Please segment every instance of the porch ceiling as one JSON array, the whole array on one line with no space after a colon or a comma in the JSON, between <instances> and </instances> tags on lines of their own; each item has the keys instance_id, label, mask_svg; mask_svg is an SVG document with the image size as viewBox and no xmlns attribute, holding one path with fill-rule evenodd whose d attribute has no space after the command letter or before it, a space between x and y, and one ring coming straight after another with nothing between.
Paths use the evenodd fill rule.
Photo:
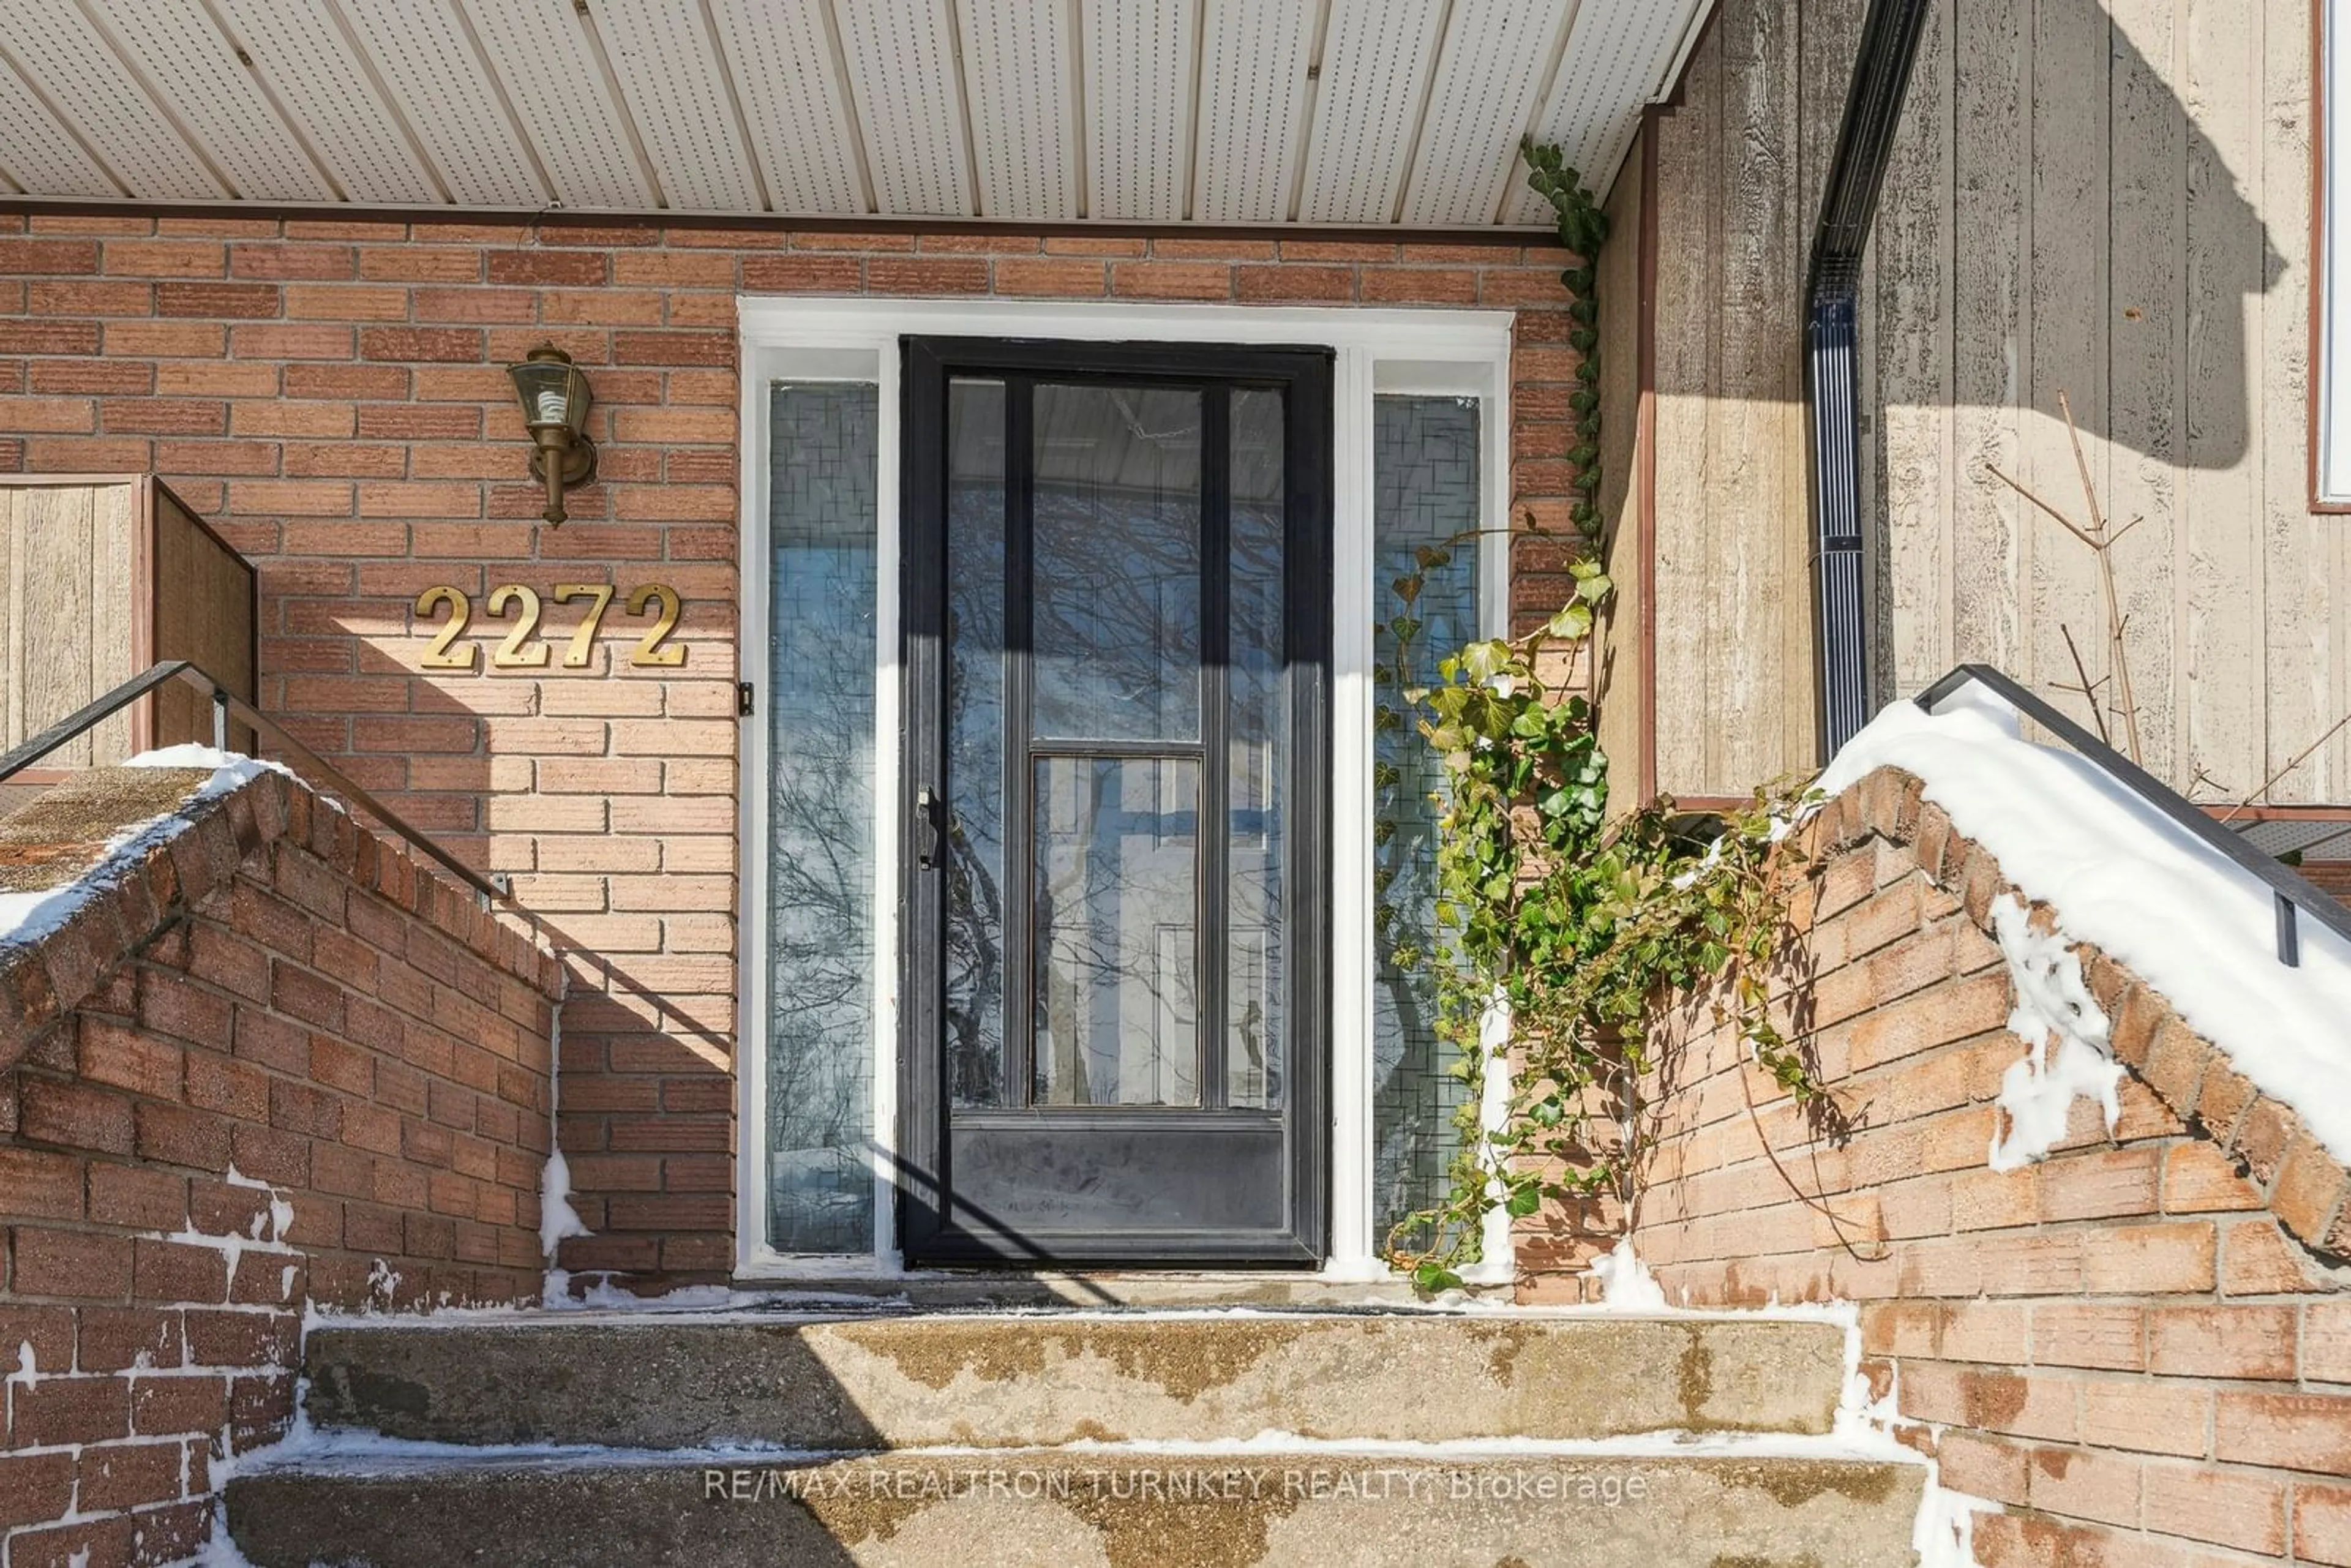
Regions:
<instances>
[{"instance_id":1,"label":"porch ceiling","mask_svg":"<svg viewBox=\"0 0 2351 1568\"><path fill-rule=\"evenodd\" d=\"M645 212L1048 222L1465 227L1535 225L1544 215L1515 174L1521 131L1556 141L1595 183L1613 178L1643 105L1664 87L1708 0L0 0L0 194L110 201Z\"/></svg>"}]
</instances>

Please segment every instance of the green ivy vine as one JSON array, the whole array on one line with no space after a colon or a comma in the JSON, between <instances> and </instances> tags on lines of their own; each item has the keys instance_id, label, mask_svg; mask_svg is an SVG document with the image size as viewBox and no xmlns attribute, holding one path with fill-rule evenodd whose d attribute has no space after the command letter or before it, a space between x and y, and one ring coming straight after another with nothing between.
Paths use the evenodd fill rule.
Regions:
<instances>
[{"instance_id":1,"label":"green ivy vine","mask_svg":"<svg viewBox=\"0 0 2351 1568\"><path fill-rule=\"evenodd\" d=\"M1425 1291L1458 1286L1459 1266L1477 1258L1484 1218L1497 1204L1523 1218L1547 1203L1633 1202L1643 1142L1644 1088L1660 1066L1661 1009L1668 994L1708 987L1761 1064L1801 1103L1820 1096L1799 1048L1774 1025L1767 998L1788 913L1778 821L1798 804L1783 791L1759 790L1749 808L1719 817L1685 814L1666 796L1613 817L1593 707L1572 674L1614 587L1603 564L1597 263L1609 226L1597 201L1556 146L1522 143L1532 188L1550 202L1572 263L1562 271L1576 368L1568 517L1581 540L1571 601L1520 637L1474 642L1440 658L1425 684L1415 684L1417 600L1426 575L1449 560L1450 545L1423 549L1415 570L1390 585L1398 608L1380 630L1406 711L1383 710L1374 722L1391 729L1411 722L1441 762L1434 854L1435 929L1407 933L1415 919L1392 904L1393 873L1381 877L1375 929L1392 963L1422 967L1434 978L1435 1031L1466 1092L1455 1118L1461 1134L1446 1197L1392 1229L1385 1249ZM1498 1126L1486 1124L1486 1082L1506 1071L1510 1092ZM1485 1023L1497 1005L1507 1009L1509 1046L1489 1049Z\"/></svg>"}]
</instances>

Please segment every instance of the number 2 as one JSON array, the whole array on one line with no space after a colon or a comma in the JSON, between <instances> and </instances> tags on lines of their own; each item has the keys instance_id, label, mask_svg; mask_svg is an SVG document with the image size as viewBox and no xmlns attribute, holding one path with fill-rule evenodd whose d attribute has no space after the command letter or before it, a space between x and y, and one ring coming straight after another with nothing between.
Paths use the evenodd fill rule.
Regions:
<instances>
[{"instance_id":1,"label":"number 2","mask_svg":"<svg viewBox=\"0 0 2351 1568\"><path fill-rule=\"evenodd\" d=\"M536 635L543 609L538 592L525 585L510 583L493 589L486 604L492 617L502 617L508 604L519 601L522 614L491 658L493 668L543 667L549 663L549 651L543 643L525 647Z\"/></svg>"},{"instance_id":2,"label":"number 2","mask_svg":"<svg viewBox=\"0 0 2351 1568\"><path fill-rule=\"evenodd\" d=\"M630 657L631 665L642 667L674 667L684 664L686 650L682 646L664 644L673 632L679 619L681 601L674 588L655 582L636 588L629 596L626 608L632 616L643 616L649 603L658 599L661 608L653 626L640 640Z\"/></svg>"},{"instance_id":3,"label":"number 2","mask_svg":"<svg viewBox=\"0 0 2351 1568\"><path fill-rule=\"evenodd\" d=\"M419 616L432 613L435 606L444 607L447 614L420 663L428 669L474 669L477 650L470 643L460 651L452 652L452 645L469 625L471 611L468 600L453 587L436 586L426 589L415 601L414 610Z\"/></svg>"}]
</instances>

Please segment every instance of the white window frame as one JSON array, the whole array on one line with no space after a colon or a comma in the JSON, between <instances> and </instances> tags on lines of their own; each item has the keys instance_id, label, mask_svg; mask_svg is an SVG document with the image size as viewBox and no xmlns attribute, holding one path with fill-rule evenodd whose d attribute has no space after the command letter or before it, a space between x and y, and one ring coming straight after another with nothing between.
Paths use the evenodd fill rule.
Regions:
<instances>
[{"instance_id":1,"label":"white window frame","mask_svg":"<svg viewBox=\"0 0 2351 1568\"><path fill-rule=\"evenodd\" d=\"M2343 111L2351 102L2351 0L2320 0L2316 74L2318 86L2317 204L2316 342L2312 420L2312 505L2327 510L2351 510L2351 114Z\"/></svg>"},{"instance_id":2,"label":"white window frame","mask_svg":"<svg viewBox=\"0 0 2351 1568\"><path fill-rule=\"evenodd\" d=\"M739 678L764 688L769 624L768 388L775 380L869 380L878 387L878 592L873 800L892 803L900 794L900 339L906 334L1324 347L1333 350L1333 890L1331 1249L1321 1273L1331 1280L1389 1280L1373 1229L1372 932L1373 397L1379 392L1479 398L1481 452L1479 586L1484 635L1506 633L1509 608L1510 310L982 302L748 296L737 298L742 371ZM891 1174L898 1126L898 818L893 808L875 811L875 1019L872 1149L876 1244L871 1256L781 1254L767 1244L767 693L739 733L737 1275L748 1281L903 1277ZM1508 1280L1511 1265L1507 1216L1489 1226L1480 1279Z\"/></svg>"}]
</instances>

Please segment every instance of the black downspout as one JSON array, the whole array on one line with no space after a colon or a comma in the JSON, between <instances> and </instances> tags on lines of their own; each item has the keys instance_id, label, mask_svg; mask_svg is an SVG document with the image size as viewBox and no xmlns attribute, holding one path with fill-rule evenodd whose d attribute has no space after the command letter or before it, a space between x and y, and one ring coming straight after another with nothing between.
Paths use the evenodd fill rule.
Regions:
<instances>
[{"instance_id":1,"label":"black downspout","mask_svg":"<svg viewBox=\"0 0 2351 1568\"><path fill-rule=\"evenodd\" d=\"M1814 554L1813 586L1819 660L1819 733L1823 757L1832 755L1867 722L1876 706L1871 642L1871 550L1860 514L1859 397L1857 295L1863 256L1930 0L1870 0L1833 162L1827 178L1808 273L1805 377Z\"/></svg>"}]
</instances>

